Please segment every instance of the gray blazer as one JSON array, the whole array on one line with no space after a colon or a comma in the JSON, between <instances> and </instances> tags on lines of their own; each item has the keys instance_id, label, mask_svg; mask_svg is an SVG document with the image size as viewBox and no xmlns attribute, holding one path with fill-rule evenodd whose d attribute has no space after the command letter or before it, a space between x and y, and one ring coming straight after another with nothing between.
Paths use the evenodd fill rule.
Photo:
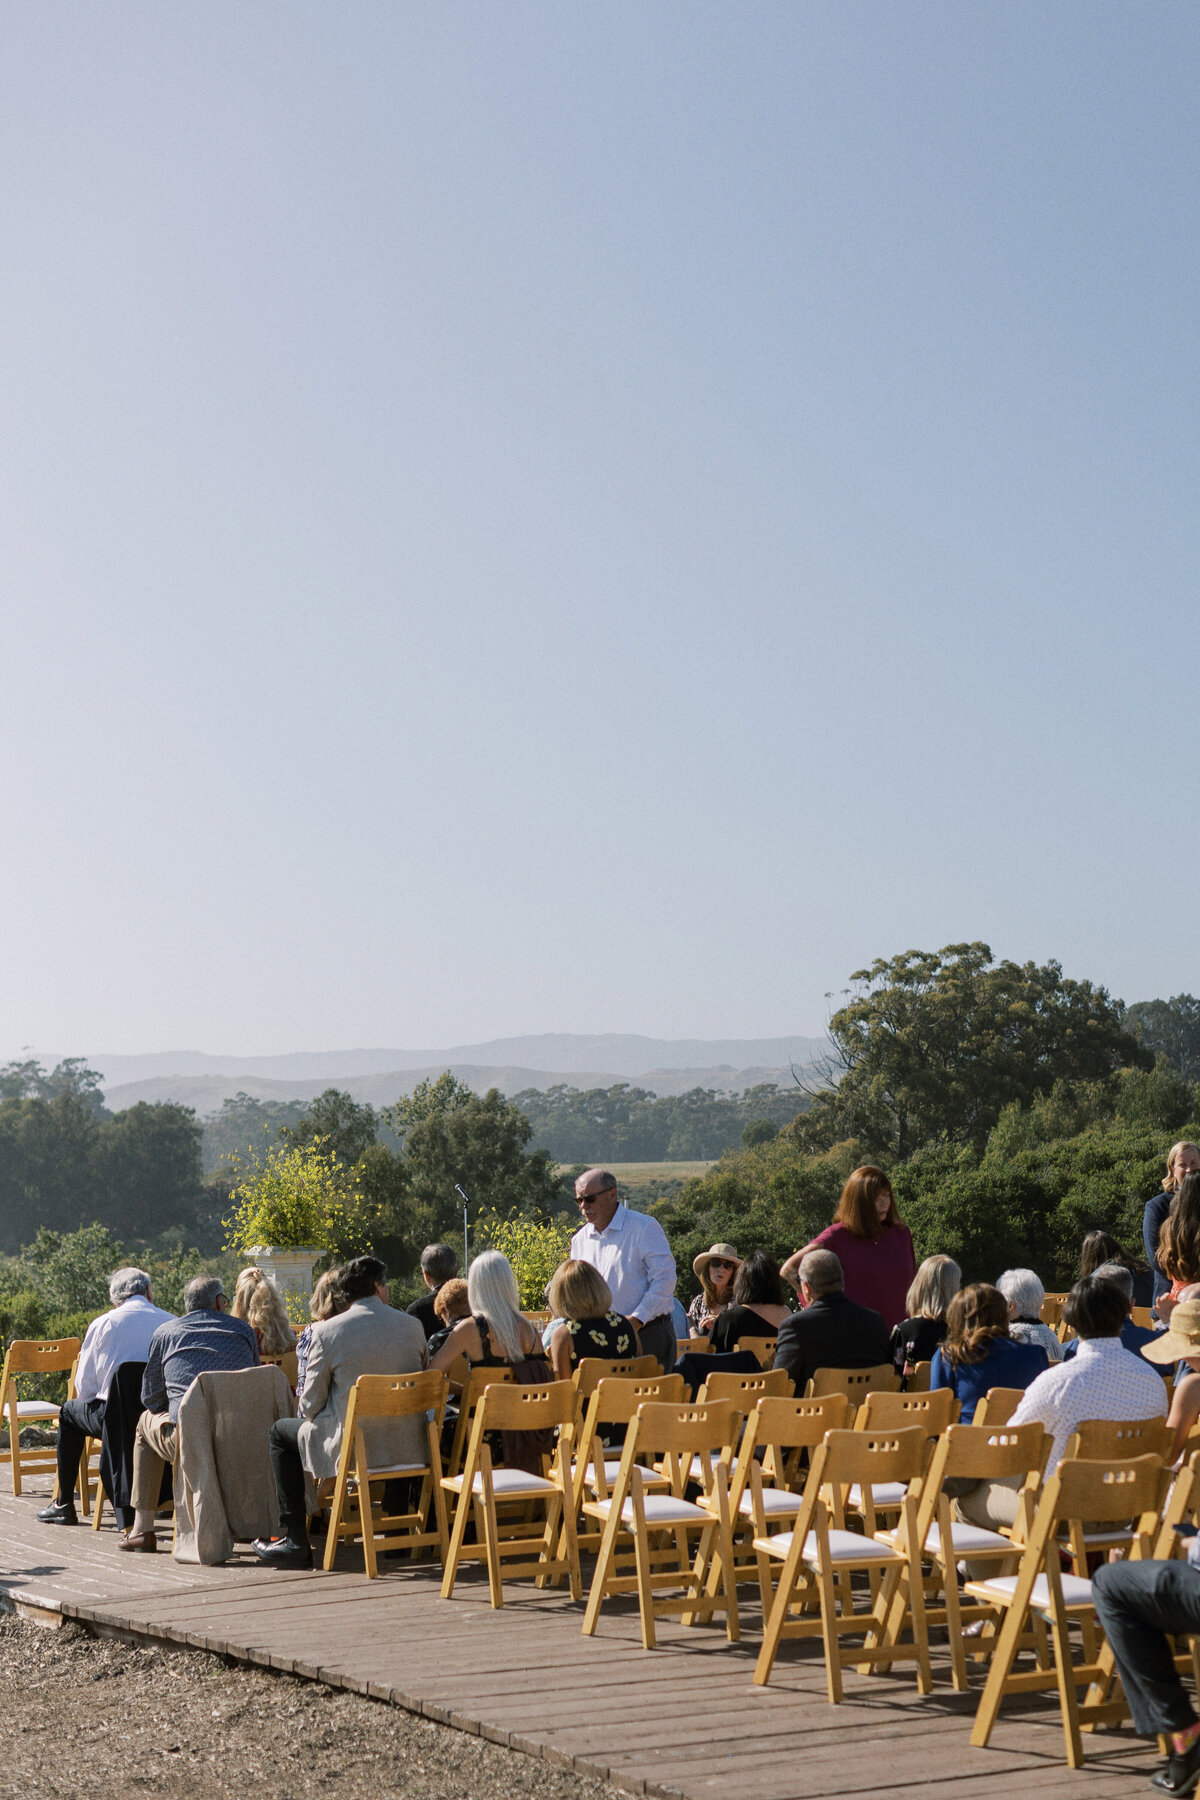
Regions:
<instances>
[{"instance_id":1,"label":"gray blazer","mask_svg":"<svg viewBox=\"0 0 1200 1800\"><path fill-rule=\"evenodd\" d=\"M429 1359L424 1331L418 1321L387 1305L374 1295L354 1302L345 1313L318 1324L313 1331L304 1384L299 1397L300 1422L298 1441L302 1462L316 1480L335 1478L350 1393L359 1375L412 1373L427 1368ZM368 1460L372 1468L426 1461L425 1421L422 1415L365 1427Z\"/></svg>"}]
</instances>

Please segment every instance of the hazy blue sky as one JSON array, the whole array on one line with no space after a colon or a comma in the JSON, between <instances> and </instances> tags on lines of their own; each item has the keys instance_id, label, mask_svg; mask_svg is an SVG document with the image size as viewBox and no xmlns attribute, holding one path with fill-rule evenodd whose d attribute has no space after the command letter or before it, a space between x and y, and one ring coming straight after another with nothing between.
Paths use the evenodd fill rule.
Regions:
<instances>
[{"instance_id":1,"label":"hazy blue sky","mask_svg":"<svg viewBox=\"0 0 1200 1800\"><path fill-rule=\"evenodd\" d=\"M0 527L3 547L2 1048L279 1050L358 1044L432 1045L541 1029L739 1036L820 1029L827 994L873 956L971 938L1102 981L1128 1000L1197 989L1197 762L1191 725L1200 558L1197 321L1200 10L1189 4L703 4L217 3L97 4L6 7L0 28Z\"/></svg>"}]
</instances>

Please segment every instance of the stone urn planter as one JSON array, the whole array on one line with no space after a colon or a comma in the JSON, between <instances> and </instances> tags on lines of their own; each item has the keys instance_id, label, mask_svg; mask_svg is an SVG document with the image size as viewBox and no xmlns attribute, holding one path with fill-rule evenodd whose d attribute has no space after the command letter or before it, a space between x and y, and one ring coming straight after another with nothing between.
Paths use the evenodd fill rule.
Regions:
<instances>
[{"instance_id":1,"label":"stone urn planter","mask_svg":"<svg viewBox=\"0 0 1200 1800\"><path fill-rule=\"evenodd\" d=\"M321 1248L256 1246L245 1251L247 1266L256 1265L262 1268L284 1296L293 1293L306 1303L312 1291L314 1266L327 1253Z\"/></svg>"}]
</instances>

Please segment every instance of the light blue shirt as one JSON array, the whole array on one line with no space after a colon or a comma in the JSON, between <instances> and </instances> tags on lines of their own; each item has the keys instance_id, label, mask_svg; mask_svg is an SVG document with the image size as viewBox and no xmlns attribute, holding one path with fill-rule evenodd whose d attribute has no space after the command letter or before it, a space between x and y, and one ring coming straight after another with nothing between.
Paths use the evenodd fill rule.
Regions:
<instances>
[{"instance_id":1,"label":"light blue shirt","mask_svg":"<svg viewBox=\"0 0 1200 1800\"><path fill-rule=\"evenodd\" d=\"M571 1238L570 1255L595 1267L610 1287L614 1311L645 1324L672 1313L676 1280L676 1265L662 1226L648 1214L633 1212L621 1203L603 1233L587 1223Z\"/></svg>"}]
</instances>

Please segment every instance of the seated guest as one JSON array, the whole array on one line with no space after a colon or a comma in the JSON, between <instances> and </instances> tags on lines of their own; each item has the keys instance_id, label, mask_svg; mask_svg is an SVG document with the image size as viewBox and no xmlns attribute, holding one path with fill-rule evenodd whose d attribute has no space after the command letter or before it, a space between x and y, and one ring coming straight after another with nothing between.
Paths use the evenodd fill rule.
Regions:
<instances>
[{"instance_id":1,"label":"seated guest","mask_svg":"<svg viewBox=\"0 0 1200 1800\"><path fill-rule=\"evenodd\" d=\"M259 1266L250 1266L239 1272L231 1315L248 1323L254 1331L261 1357L279 1357L294 1349L296 1344L296 1335L289 1320L283 1299L275 1285Z\"/></svg>"},{"instance_id":2,"label":"seated guest","mask_svg":"<svg viewBox=\"0 0 1200 1800\"><path fill-rule=\"evenodd\" d=\"M1122 1345L1136 1355L1140 1355L1145 1345L1161 1341L1163 1334L1150 1328L1136 1325L1130 1315L1134 1288L1134 1276L1127 1263L1101 1263L1093 1272L1096 1278L1110 1281L1120 1289L1126 1300L1126 1315L1119 1334ZM1070 1360L1077 1352L1080 1339L1072 1338L1064 1347L1064 1357ZM1184 1296L1191 1297L1199 1290L1187 1289ZM1164 1369L1164 1376L1170 1373Z\"/></svg>"},{"instance_id":3,"label":"seated guest","mask_svg":"<svg viewBox=\"0 0 1200 1800\"><path fill-rule=\"evenodd\" d=\"M1098 1616L1112 1652L1137 1733L1145 1737L1167 1736L1171 1745L1168 1762L1151 1779L1151 1787L1166 1795L1191 1796L1200 1780L1200 1721L1178 1675L1172 1637L1183 1639L1200 1633L1200 1572L1189 1556L1187 1561L1132 1560L1101 1564L1092 1577L1092 1592ZM1199 1540L1189 1539L1189 1551Z\"/></svg>"},{"instance_id":4,"label":"seated guest","mask_svg":"<svg viewBox=\"0 0 1200 1800\"><path fill-rule=\"evenodd\" d=\"M946 1312L950 1301L961 1285L961 1269L949 1256L939 1254L925 1259L920 1266L906 1295L905 1306L908 1317L891 1332L891 1357L898 1374L909 1375L918 1363L931 1360L946 1334Z\"/></svg>"},{"instance_id":5,"label":"seated guest","mask_svg":"<svg viewBox=\"0 0 1200 1800\"><path fill-rule=\"evenodd\" d=\"M339 1284L342 1270L335 1265L318 1277L309 1300L310 1323L303 1328L296 1341L297 1369L296 1395L303 1389L314 1326L340 1314L348 1304L341 1292Z\"/></svg>"},{"instance_id":6,"label":"seated guest","mask_svg":"<svg viewBox=\"0 0 1200 1800\"><path fill-rule=\"evenodd\" d=\"M888 1331L881 1314L849 1300L845 1295L841 1262L833 1252L821 1249L806 1251L799 1263L796 1276L804 1310L791 1315L780 1327L773 1367L785 1369L792 1379L797 1397L803 1397L808 1380L821 1368L863 1368L886 1364L890 1361Z\"/></svg>"},{"instance_id":7,"label":"seated guest","mask_svg":"<svg viewBox=\"0 0 1200 1800\"><path fill-rule=\"evenodd\" d=\"M932 1357L930 1389L951 1388L961 1404L961 1423L972 1423L979 1400L993 1387L1025 1388L1048 1368L1048 1360L1042 1347L1017 1343L1010 1335L1008 1302L994 1285L972 1282L952 1298L948 1306L946 1337Z\"/></svg>"},{"instance_id":8,"label":"seated guest","mask_svg":"<svg viewBox=\"0 0 1200 1800\"><path fill-rule=\"evenodd\" d=\"M753 1251L741 1264L734 1279L731 1304L723 1310L712 1332L711 1347L716 1354L735 1350L740 1337L768 1338L776 1336L784 1322L792 1317L792 1309L785 1303L779 1267L766 1251Z\"/></svg>"},{"instance_id":9,"label":"seated guest","mask_svg":"<svg viewBox=\"0 0 1200 1800\"><path fill-rule=\"evenodd\" d=\"M428 1339L444 1328L445 1321L439 1316L436 1306L437 1295L443 1285L458 1276L458 1265L455 1251L446 1244L436 1243L424 1247L420 1259L420 1272L428 1293L407 1308L409 1316L416 1318L424 1330Z\"/></svg>"},{"instance_id":10,"label":"seated guest","mask_svg":"<svg viewBox=\"0 0 1200 1800\"><path fill-rule=\"evenodd\" d=\"M460 1321L471 1316L467 1281L456 1277L442 1284L433 1300L435 1314L439 1322L439 1328L428 1340L429 1353L431 1357L448 1338L455 1325Z\"/></svg>"},{"instance_id":11,"label":"seated guest","mask_svg":"<svg viewBox=\"0 0 1200 1800\"><path fill-rule=\"evenodd\" d=\"M638 1334L628 1319L613 1310L611 1290L596 1268L588 1263L568 1258L557 1268L546 1293L551 1313L562 1320L550 1339L549 1354L556 1379L569 1379L581 1359L590 1357L621 1361L639 1355Z\"/></svg>"},{"instance_id":12,"label":"seated guest","mask_svg":"<svg viewBox=\"0 0 1200 1800\"><path fill-rule=\"evenodd\" d=\"M1171 1460L1177 1459L1183 1451L1189 1434L1200 1413L1200 1287L1195 1285L1183 1291L1172 1313L1169 1328L1163 1332L1146 1334L1150 1341L1142 1346L1140 1354L1169 1378L1179 1362L1187 1364L1189 1372L1177 1380L1170 1404L1168 1423L1174 1434Z\"/></svg>"},{"instance_id":13,"label":"seated guest","mask_svg":"<svg viewBox=\"0 0 1200 1800\"><path fill-rule=\"evenodd\" d=\"M1008 1303L1010 1336L1015 1342L1036 1345L1044 1349L1051 1365L1057 1364L1063 1358L1063 1346L1053 1328L1041 1321L1040 1314L1045 1298L1044 1286L1035 1271L1025 1268L1005 1270L995 1284Z\"/></svg>"},{"instance_id":14,"label":"seated guest","mask_svg":"<svg viewBox=\"0 0 1200 1800\"><path fill-rule=\"evenodd\" d=\"M708 1250L699 1254L693 1261L693 1271L701 1283L701 1292L693 1298L687 1309L689 1335L709 1336L722 1312L731 1304L733 1282L742 1261L732 1243L716 1243Z\"/></svg>"},{"instance_id":15,"label":"seated guest","mask_svg":"<svg viewBox=\"0 0 1200 1800\"><path fill-rule=\"evenodd\" d=\"M1102 1265L1120 1264L1130 1271L1133 1283L1133 1306L1150 1308L1154 1303L1154 1276L1152 1272L1138 1265L1110 1233L1098 1229L1090 1232L1084 1237L1081 1247L1080 1261L1076 1279L1095 1274Z\"/></svg>"},{"instance_id":16,"label":"seated guest","mask_svg":"<svg viewBox=\"0 0 1200 1800\"><path fill-rule=\"evenodd\" d=\"M255 1332L245 1321L229 1316L221 1278L199 1274L186 1285L183 1295L184 1315L159 1326L149 1343L142 1386L143 1412L138 1423L135 1443L132 1499L135 1515L131 1529L117 1541L119 1551L153 1552L157 1549L154 1519L166 1466L175 1463L177 1448L177 1420L180 1402L197 1376L208 1371L232 1371L259 1366L260 1360Z\"/></svg>"},{"instance_id":17,"label":"seated guest","mask_svg":"<svg viewBox=\"0 0 1200 1800\"><path fill-rule=\"evenodd\" d=\"M299 1395L299 1418L279 1419L271 1426L270 1447L282 1534L274 1540L255 1540L254 1549L261 1562L278 1568L307 1568L313 1565L307 1527L305 1470L317 1481L336 1477L349 1395L360 1374L408 1374L428 1366L426 1338L418 1321L390 1306L386 1267L375 1257L361 1255L344 1265L337 1285L347 1310L322 1323L311 1339L304 1384ZM425 1419L414 1417L367 1423L368 1452L374 1464L425 1463Z\"/></svg>"},{"instance_id":18,"label":"seated guest","mask_svg":"<svg viewBox=\"0 0 1200 1800\"><path fill-rule=\"evenodd\" d=\"M474 1366L493 1367L511 1365L542 1352L540 1335L520 1311L518 1286L509 1260L498 1250L486 1250L473 1260L468 1271L468 1297L472 1314L458 1323L431 1360L433 1367L447 1372L461 1354Z\"/></svg>"},{"instance_id":19,"label":"seated guest","mask_svg":"<svg viewBox=\"0 0 1200 1800\"><path fill-rule=\"evenodd\" d=\"M175 1315L153 1304L150 1277L139 1268L119 1268L109 1279L110 1310L102 1314L87 1327L76 1367L74 1397L61 1405L58 1422L57 1453L58 1500L36 1513L42 1523L77 1525L74 1492L85 1438L101 1439L110 1387L118 1367L124 1363L145 1364L152 1339L159 1326L173 1321ZM124 1507L119 1522L127 1531L133 1515Z\"/></svg>"},{"instance_id":20,"label":"seated guest","mask_svg":"<svg viewBox=\"0 0 1200 1800\"><path fill-rule=\"evenodd\" d=\"M1114 1283L1092 1275L1074 1285L1064 1307L1064 1319L1081 1339L1075 1356L1035 1379L1012 1417L1012 1424L1040 1422L1053 1440L1046 1475L1053 1473L1075 1428L1085 1420L1141 1420L1167 1415L1164 1388L1156 1370L1140 1356L1131 1354L1121 1342L1120 1329L1128 1315L1125 1291Z\"/></svg>"}]
</instances>

